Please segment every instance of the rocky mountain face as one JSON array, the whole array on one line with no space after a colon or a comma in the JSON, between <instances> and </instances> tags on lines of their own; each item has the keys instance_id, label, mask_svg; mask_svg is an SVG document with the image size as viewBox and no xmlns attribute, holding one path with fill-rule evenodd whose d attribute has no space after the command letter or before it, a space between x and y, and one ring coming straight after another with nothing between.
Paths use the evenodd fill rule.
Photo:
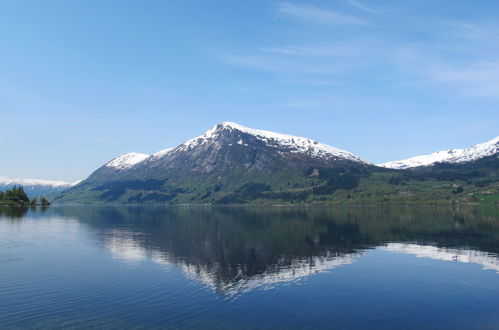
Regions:
<instances>
[{"instance_id":1,"label":"rocky mountain face","mask_svg":"<svg viewBox=\"0 0 499 330\"><path fill-rule=\"evenodd\" d=\"M258 175L277 175L280 170L287 168L292 171L300 171L311 166L354 165L367 163L351 153L304 138L251 129L232 123L221 123L201 136L192 139L161 155L154 155L133 167L130 174L138 178L152 177L159 179L170 178L175 181L185 180L192 177L201 176L203 180L218 180L223 177L235 175L233 179L237 181L242 177Z\"/></svg>"}]
</instances>

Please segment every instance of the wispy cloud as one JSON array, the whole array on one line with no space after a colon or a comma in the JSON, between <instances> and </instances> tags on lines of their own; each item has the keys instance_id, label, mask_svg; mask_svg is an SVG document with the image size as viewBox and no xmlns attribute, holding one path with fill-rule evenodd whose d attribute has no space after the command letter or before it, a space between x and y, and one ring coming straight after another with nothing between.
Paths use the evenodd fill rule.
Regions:
<instances>
[{"instance_id":1,"label":"wispy cloud","mask_svg":"<svg viewBox=\"0 0 499 330\"><path fill-rule=\"evenodd\" d=\"M458 38L465 39L471 41L485 41L489 40L490 42L494 41L494 46L499 38L497 31L497 24L493 24L484 22L475 22L455 21L445 20L436 23L440 26L439 32L442 36L447 37Z\"/></svg>"},{"instance_id":2,"label":"wispy cloud","mask_svg":"<svg viewBox=\"0 0 499 330\"><path fill-rule=\"evenodd\" d=\"M276 5L277 12L290 18L300 19L325 25L342 24L347 25L332 38L328 26L315 34L313 43L303 39L303 35L295 30L288 31L286 41L290 40L289 35L296 36L292 44L271 44L246 52L233 53L223 58L225 63L247 69L271 73L278 81L296 84L323 86L337 86L346 90L354 85L373 86L391 95L398 88L412 94L424 93L437 97L474 98L497 102L499 98L499 47L495 41L499 39L494 33L499 26L495 22L454 20L438 17L433 20L416 20L407 28L410 33L401 40L399 31L395 29L370 29L356 38L343 37L340 32L347 31L349 36L355 26L369 23L357 17L334 11L308 5L283 2ZM381 13L367 6L360 0L338 0L346 4L345 10L361 10L360 15ZM390 15L389 11L383 15Z\"/></svg>"},{"instance_id":3,"label":"wispy cloud","mask_svg":"<svg viewBox=\"0 0 499 330\"><path fill-rule=\"evenodd\" d=\"M288 3L280 3L277 7L278 12L287 16L320 24L337 25L368 25L365 21L357 17L338 12L337 11L327 10L308 5L300 5Z\"/></svg>"},{"instance_id":4,"label":"wispy cloud","mask_svg":"<svg viewBox=\"0 0 499 330\"><path fill-rule=\"evenodd\" d=\"M456 96L470 96L486 98L492 100L499 100L499 58L491 60L485 60L479 56L475 56L471 58L465 58L457 57L453 60L450 60L441 54L438 49L423 47L408 46L396 55L398 63L408 76L413 78L413 83L427 88L431 86L443 88L446 92Z\"/></svg>"},{"instance_id":5,"label":"wispy cloud","mask_svg":"<svg viewBox=\"0 0 499 330\"><path fill-rule=\"evenodd\" d=\"M295 101L293 102L289 102L281 104L280 106L284 108L293 108L306 109L318 107L322 105L320 102L300 101Z\"/></svg>"},{"instance_id":6,"label":"wispy cloud","mask_svg":"<svg viewBox=\"0 0 499 330\"><path fill-rule=\"evenodd\" d=\"M255 70L269 72L285 74L302 74L323 76L336 74L344 71L346 67L335 65L330 62L322 62L318 63L305 60L301 61L293 58L288 59L277 56L253 55L232 55L224 57L224 61L229 64Z\"/></svg>"},{"instance_id":7,"label":"wispy cloud","mask_svg":"<svg viewBox=\"0 0 499 330\"><path fill-rule=\"evenodd\" d=\"M281 72L286 71L294 65L288 61L276 61L270 57L259 55L231 55L229 56L225 56L223 60L230 65L239 66L246 68L260 71L273 72Z\"/></svg>"},{"instance_id":8,"label":"wispy cloud","mask_svg":"<svg viewBox=\"0 0 499 330\"><path fill-rule=\"evenodd\" d=\"M296 78L292 78L284 79L283 81L287 83L297 84L301 85L322 86L324 87L329 86L337 86L339 85L338 81L331 79L323 79L312 77L311 78L305 77L300 77Z\"/></svg>"},{"instance_id":9,"label":"wispy cloud","mask_svg":"<svg viewBox=\"0 0 499 330\"><path fill-rule=\"evenodd\" d=\"M328 86L337 85L345 76L379 64L378 60L386 57L387 47L372 47L370 41L353 44L349 41L334 44L302 45L284 45L260 47L251 53L225 55L221 58L223 62L232 66L274 74L278 80L289 83L319 86Z\"/></svg>"},{"instance_id":10,"label":"wispy cloud","mask_svg":"<svg viewBox=\"0 0 499 330\"><path fill-rule=\"evenodd\" d=\"M346 2L352 6L365 12L367 12L373 14L379 14L379 12L372 9L368 7L360 2L356 0L346 0Z\"/></svg>"},{"instance_id":11,"label":"wispy cloud","mask_svg":"<svg viewBox=\"0 0 499 330\"><path fill-rule=\"evenodd\" d=\"M458 87L459 92L469 95L491 98L499 100L499 62L483 62L479 63L475 63L464 66L456 66L438 65L430 69L428 73L431 79L437 82L446 84L450 86L454 86Z\"/></svg>"},{"instance_id":12,"label":"wispy cloud","mask_svg":"<svg viewBox=\"0 0 499 330\"><path fill-rule=\"evenodd\" d=\"M272 54L290 55L305 56L316 56L320 57L329 56L355 56L357 50L359 49L354 49L354 47L324 46L319 47L309 46L285 46L281 47L262 47L261 50L262 52Z\"/></svg>"}]
</instances>

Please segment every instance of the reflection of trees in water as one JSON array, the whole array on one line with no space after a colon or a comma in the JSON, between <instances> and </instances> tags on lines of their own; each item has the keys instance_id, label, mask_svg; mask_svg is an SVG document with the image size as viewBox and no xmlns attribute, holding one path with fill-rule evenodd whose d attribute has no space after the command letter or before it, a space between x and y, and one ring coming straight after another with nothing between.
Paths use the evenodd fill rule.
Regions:
<instances>
[{"instance_id":1,"label":"reflection of trees in water","mask_svg":"<svg viewBox=\"0 0 499 330\"><path fill-rule=\"evenodd\" d=\"M55 208L49 212L76 217L93 231L108 248L126 258L135 259L150 258L158 262L175 263L186 273L199 279L224 293L241 291L260 285L295 279L299 277L353 262L358 255L367 249L392 242L415 243L419 245L434 245L441 248L472 249L495 253L499 253L499 217L494 214L486 214L481 208L452 209L411 207L403 208L344 207L330 208L236 208L126 207L90 207Z\"/></svg>"},{"instance_id":2,"label":"reflection of trees in water","mask_svg":"<svg viewBox=\"0 0 499 330\"><path fill-rule=\"evenodd\" d=\"M11 219L18 219L22 218L27 215L28 211L33 211L38 210L45 211L49 208L48 207L26 206L4 206L0 205L0 217L3 217Z\"/></svg>"},{"instance_id":3,"label":"reflection of trees in water","mask_svg":"<svg viewBox=\"0 0 499 330\"><path fill-rule=\"evenodd\" d=\"M30 208L24 206L0 206L0 217L4 217L12 219L15 219L22 218Z\"/></svg>"}]
</instances>

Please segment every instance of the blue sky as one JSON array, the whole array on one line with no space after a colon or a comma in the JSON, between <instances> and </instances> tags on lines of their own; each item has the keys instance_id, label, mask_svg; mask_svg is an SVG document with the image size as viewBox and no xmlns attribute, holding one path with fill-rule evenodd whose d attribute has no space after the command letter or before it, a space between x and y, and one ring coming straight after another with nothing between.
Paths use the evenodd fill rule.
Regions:
<instances>
[{"instance_id":1,"label":"blue sky","mask_svg":"<svg viewBox=\"0 0 499 330\"><path fill-rule=\"evenodd\" d=\"M150 153L178 144L205 131L218 122L232 121L251 127L309 137L353 152L365 159L375 162L394 160L454 147L465 147L494 138L499 131L499 1L373 1L361 0L307 1L90 1L33 1L15 0L0 2L0 176L71 180L81 179L115 156L132 151Z\"/></svg>"}]
</instances>

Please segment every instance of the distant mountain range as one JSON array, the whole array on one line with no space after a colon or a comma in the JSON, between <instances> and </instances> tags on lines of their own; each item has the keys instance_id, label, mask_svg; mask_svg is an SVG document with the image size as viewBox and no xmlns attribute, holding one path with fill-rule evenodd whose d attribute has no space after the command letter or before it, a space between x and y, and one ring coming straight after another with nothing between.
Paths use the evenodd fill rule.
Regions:
<instances>
[{"instance_id":1,"label":"distant mountain range","mask_svg":"<svg viewBox=\"0 0 499 330\"><path fill-rule=\"evenodd\" d=\"M15 186L22 186L27 194L30 198L50 195L62 192L75 185L80 182L71 183L62 181L56 181L36 179L15 179L0 177L0 191L10 189Z\"/></svg>"},{"instance_id":2,"label":"distant mountain range","mask_svg":"<svg viewBox=\"0 0 499 330\"><path fill-rule=\"evenodd\" d=\"M495 155L499 153L499 136L487 142L475 145L467 149L452 149L443 151L439 151L431 154L418 156L403 160L388 162L379 164L379 166L396 169L405 169L426 166L431 166L440 163L445 163L454 164L475 161L490 156Z\"/></svg>"},{"instance_id":3,"label":"distant mountain range","mask_svg":"<svg viewBox=\"0 0 499 330\"><path fill-rule=\"evenodd\" d=\"M235 123L223 122L201 135L173 148L168 148L151 155L136 153L130 153L117 157L96 170L86 179L57 196L55 201L61 203L125 203L224 204L268 203L273 204L339 202L337 203L420 202L467 200L494 200L499 194L498 183L498 147L499 137L467 149L456 149L384 164L375 165L349 152L305 138L248 128Z\"/></svg>"}]
</instances>

